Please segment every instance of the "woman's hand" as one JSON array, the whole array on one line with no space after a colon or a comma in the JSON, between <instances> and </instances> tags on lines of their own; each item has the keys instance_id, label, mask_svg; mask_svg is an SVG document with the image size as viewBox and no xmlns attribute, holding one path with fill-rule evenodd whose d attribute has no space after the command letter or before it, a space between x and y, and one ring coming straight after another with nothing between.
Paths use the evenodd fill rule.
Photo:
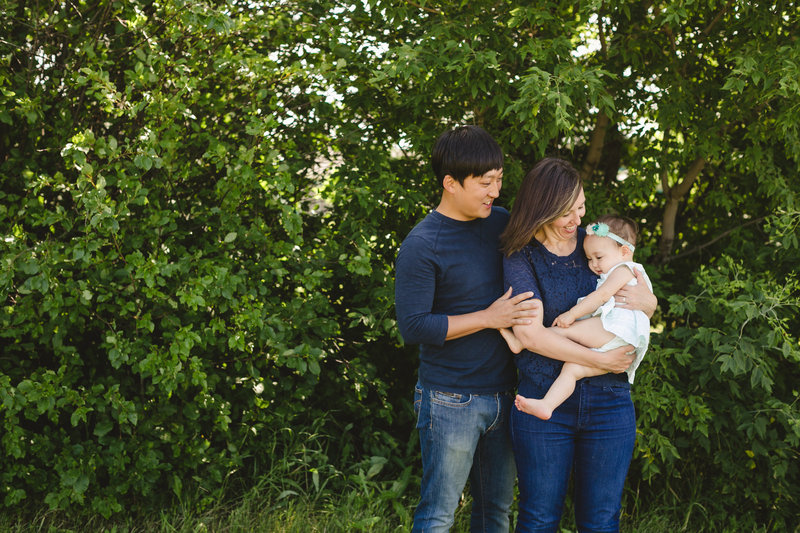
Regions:
<instances>
[{"instance_id":1,"label":"woman's hand","mask_svg":"<svg viewBox=\"0 0 800 533\"><path fill-rule=\"evenodd\" d=\"M600 364L602 364L601 370L613 373L620 373L625 371L633 362L635 355L635 351L633 345L628 345L608 351L602 353L603 358Z\"/></svg>"},{"instance_id":2,"label":"woman's hand","mask_svg":"<svg viewBox=\"0 0 800 533\"><path fill-rule=\"evenodd\" d=\"M648 317L652 316L658 304L657 299L648 287L640 270L634 269L637 282L635 286L626 285L614 295L615 303L616 307L643 311Z\"/></svg>"}]
</instances>

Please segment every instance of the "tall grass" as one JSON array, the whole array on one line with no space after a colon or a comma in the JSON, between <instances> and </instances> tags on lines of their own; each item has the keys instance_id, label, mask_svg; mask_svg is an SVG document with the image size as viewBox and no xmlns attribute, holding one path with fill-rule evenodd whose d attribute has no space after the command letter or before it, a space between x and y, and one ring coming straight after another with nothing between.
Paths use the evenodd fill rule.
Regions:
<instances>
[{"instance_id":1,"label":"tall grass","mask_svg":"<svg viewBox=\"0 0 800 533\"><path fill-rule=\"evenodd\" d=\"M261 492L262 487L255 487L243 499L200 512L190 512L180 509L172 509L152 517L125 518L116 522L109 522L96 517L71 517L45 512L24 521L0 520L0 530L15 533L43 532L52 533L83 532L146 533L262 532L269 533L330 533L362 531L389 533L410 531L413 506L409 504L402 517L378 498L366 498L356 490L320 500L309 496L286 498L279 501ZM664 514L661 509L654 509L646 514L624 522L622 533L672 533L687 530ZM458 533L469 531L469 499L465 498L456 514L456 521L452 531ZM564 526L561 533L575 531L571 526ZM724 531L710 528L705 531Z\"/></svg>"},{"instance_id":2,"label":"tall grass","mask_svg":"<svg viewBox=\"0 0 800 533\"><path fill-rule=\"evenodd\" d=\"M264 532L275 533L353 532L364 531L383 533L410 531L419 485L419 466L415 448L408 448L407 457L390 459L376 456L361 458L343 464L330 456L342 441L323 434L320 423L307 430L281 429L270 436L261 470L255 483L247 487L232 485L227 493L209 502L207 495L198 493L157 511L145 514L132 510L108 521L98 516L41 510L22 516L0 516L0 531L12 533L70 533L75 532L144 533ZM645 502L630 488L626 494L622 525L622 533L727 532L768 533L768 526L737 524L734 518L726 525L708 523L698 502L686 502L685 506L666 505L667 500ZM466 496L457 510L453 533L468 532L470 501ZM575 531L568 502L561 533Z\"/></svg>"}]
</instances>

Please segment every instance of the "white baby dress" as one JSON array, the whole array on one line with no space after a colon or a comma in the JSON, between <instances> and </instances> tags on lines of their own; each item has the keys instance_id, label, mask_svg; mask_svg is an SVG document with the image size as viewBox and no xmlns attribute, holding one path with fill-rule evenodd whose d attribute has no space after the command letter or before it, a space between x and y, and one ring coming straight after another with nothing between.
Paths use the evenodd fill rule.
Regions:
<instances>
[{"instance_id":1,"label":"white baby dress","mask_svg":"<svg viewBox=\"0 0 800 533\"><path fill-rule=\"evenodd\" d=\"M594 312L591 316L600 316L604 329L616 335L618 339L613 340L597 350L604 351L629 343L635 347L636 356L633 362L627 370L629 383L633 383L635 372L642 360L649 344L650 322L646 314L642 311L615 307L615 301L613 296ZM638 270L642 273L645 281L652 292L652 285L642 265L631 261L619 263L600 276L597 283L598 289L616 268L625 265L633 271ZM627 285L637 285L635 276Z\"/></svg>"}]
</instances>

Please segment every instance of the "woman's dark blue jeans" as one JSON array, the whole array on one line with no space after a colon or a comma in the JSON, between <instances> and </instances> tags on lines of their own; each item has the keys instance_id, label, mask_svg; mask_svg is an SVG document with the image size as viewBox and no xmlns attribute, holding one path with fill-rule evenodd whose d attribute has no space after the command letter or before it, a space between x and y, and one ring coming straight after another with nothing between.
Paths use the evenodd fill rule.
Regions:
<instances>
[{"instance_id":1,"label":"woman's dark blue jeans","mask_svg":"<svg viewBox=\"0 0 800 533\"><path fill-rule=\"evenodd\" d=\"M574 500L576 524L580 532L617 532L619 528L621 498L636 436L635 412L627 384L616 385L607 383L593 384L589 379L580 380L573 395L556 410L550 420L544 421L514 408L511 415L511 431L519 482L519 514L516 532L521 533L557 532L570 476L574 472ZM552 380L546 379L523 380L520 386L520 393L527 397L542 398Z\"/></svg>"}]
</instances>

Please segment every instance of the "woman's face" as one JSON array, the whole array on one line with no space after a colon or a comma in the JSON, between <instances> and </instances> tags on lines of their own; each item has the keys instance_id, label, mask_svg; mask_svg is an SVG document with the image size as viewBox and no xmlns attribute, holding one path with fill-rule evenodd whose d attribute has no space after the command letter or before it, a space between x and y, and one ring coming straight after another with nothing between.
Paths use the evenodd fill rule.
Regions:
<instances>
[{"instance_id":1,"label":"woman's face","mask_svg":"<svg viewBox=\"0 0 800 533\"><path fill-rule=\"evenodd\" d=\"M568 240L575 239L577 235L577 230L581 223L581 219L585 214L585 197L582 187L577 198L568 211L545 226L545 232L548 237L558 240Z\"/></svg>"}]
</instances>

